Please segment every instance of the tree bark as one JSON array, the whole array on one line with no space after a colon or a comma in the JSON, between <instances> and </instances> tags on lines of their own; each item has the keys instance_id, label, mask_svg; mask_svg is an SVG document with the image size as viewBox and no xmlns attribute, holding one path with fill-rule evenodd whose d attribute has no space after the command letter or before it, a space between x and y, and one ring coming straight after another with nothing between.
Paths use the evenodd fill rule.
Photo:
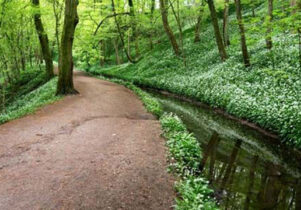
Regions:
<instances>
[{"instance_id":1,"label":"tree bark","mask_svg":"<svg viewBox=\"0 0 301 210\"><path fill-rule=\"evenodd\" d=\"M115 40L114 38L113 43L115 51L116 63L118 65L120 65L120 59L118 47L118 39Z\"/></svg>"},{"instance_id":2,"label":"tree bark","mask_svg":"<svg viewBox=\"0 0 301 210\"><path fill-rule=\"evenodd\" d=\"M292 8L291 13L294 14L296 13L296 0L291 0L290 3L290 7Z\"/></svg>"},{"instance_id":3,"label":"tree bark","mask_svg":"<svg viewBox=\"0 0 301 210\"><path fill-rule=\"evenodd\" d=\"M271 49L272 47L272 39L271 35L272 31L272 27L273 11L273 0L268 0L268 11L267 22L266 41L266 45L267 49Z\"/></svg>"},{"instance_id":4,"label":"tree bark","mask_svg":"<svg viewBox=\"0 0 301 210\"><path fill-rule=\"evenodd\" d=\"M130 12L129 12L131 20L131 24L133 35L135 46L135 55L136 59L140 56L139 47L139 41L138 36L139 34L137 32L137 23L136 23L134 7L133 0L128 0L128 3L130 8Z\"/></svg>"},{"instance_id":5,"label":"tree bark","mask_svg":"<svg viewBox=\"0 0 301 210\"><path fill-rule=\"evenodd\" d=\"M41 48L43 56L46 66L46 74L48 79L50 79L54 76L53 67L53 61L51 52L49 46L49 42L48 37L45 31L42 23L40 11L40 7L39 0L32 0L32 3L37 10L34 15L34 21L36 30L38 35Z\"/></svg>"},{"instance_id":6,"label":"tree bark","mask_svg":"<svg viewBox=\"0 0 301 210\"><path fill-rule=\"evenodd\" d=\"M245 33L243 22L241 11L241 5L240 0L235 0L236 8L236 14L238 22L239 30L240 30L241 42L241 46L243 57L244 63L246 67L249 67L250 65L250 61L247 46L246 42Z\"/></svg>"},{"instance_id":7,"label":"tree bark","mask_svg":"<svg viewBox=\"0 0 301 210\"><path fill-rule=\"evenodd\" d=\"M225 0L224 14L223 19L223 32L224 44L225 46L229 46L230 45L229 34L229 28L228 30L229 26L229 0Z\"/></svg>"},{"instance_id":8,"label":"tree bark","mask_svg":"<svg viewBox=\"0 0 301 210\"><path fill-rule=\"evenodd\" d=\"M59 66L59 77L57 89L57 94L72 94L79 93L74 89L73 80L73 65L72 50L75 30L77 23L78 25L79 20L77 12L78 0L65 0L65 11L64 24L62 34L60 51Z\"/></svg>"},{"instance_id":9,"label":"tree bark","mask_svg":"<svg viewBox=\"0 0 301 210\"><path fill-rule=\"evenodd\" d=\"M57 46L58 53L60 53L60 47L59 32L60 24L62 9L63 9L58 0L53 0L53 9L55 20L55 35Z\"/></svg>"},{"instance_id":10,"label":"tree bark","mask_svg":"<svg viewBox=\"0 0 301 210\"><path fill-rule=\"evenodd\" d=\"M204 1L202 1L201 6L199 12L198 19L197 17L197 22L195 26L195 36L194 41L195 43L200 41L200 32L201 24L203 16L204 10Z\"/></svg>"},{"instance_id":11,"label":"tree bark","mask_svg":"<svg viewBox=\"0 0 301 210\"><path fill-rule=\"evenodd\" d=\"M178 44L174 35L169 25L168 18L168 14L166 6L166 0L160 0L160 7L162 19L163 25L166 33L170 41L173 48L174 52L176 56L180 56L181 54L181 52L179 48Z\"/></svg>"},{"instance_id":12,"label":"tree bark","mask_svg":"<svg viewBox=\"0 0 301 210\"><path fill-rule=\"evenodd\" d=\"M184 65L186 66L185 54L184 51L183 34L181 22L179 12L179 1L177 1L178 9L178 13L176 13L175 9L172 2L170 0L170 6L171 8L177 23L178 28L179 32L179 41L181 56L183 60Z\"/></svg>"},{"instance_id":13,"label":"tree bark","mask_svg":"<svg viewBox=\"0 0 301 210\"><path fill-rule=\"evenodd\" d=\"M208 0L208 4L212 21L212 22L214 29L216 41L218 48L220 56L222 61L225 61L228 57L223 42L219 28L217 16L213 0Z\"/></svg>"},{"instance_id":14,"label":"tree bark","mask_svg":"<svg viewBox=\"0 0 301 210\"><path fill-rule=\"evenodd\" d=\"M153 34L153 16L155 8L155 0L151 0L151 5L150 18L151 28L149 36L150 48L152 51L153 47L153 42L152 38Z\"/></svg>"}]
</instances>

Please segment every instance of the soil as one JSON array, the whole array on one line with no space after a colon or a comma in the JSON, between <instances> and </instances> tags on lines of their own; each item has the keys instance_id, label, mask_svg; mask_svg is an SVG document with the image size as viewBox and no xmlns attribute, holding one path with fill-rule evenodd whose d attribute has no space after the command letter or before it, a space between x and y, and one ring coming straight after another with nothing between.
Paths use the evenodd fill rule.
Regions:
<instances>
[{"instance_id":1,"label":"soil","mask_svg":"<svg viewBox=\"0 0 301 210\"><path fill-rule=\"evenodd\" d=\"M140 100L129 90L122 86L90 77L81 72L76 72L74 77L75 87L81 94L68 96L57 102L39 109L36 113L0 126L0 209L134 209L171 209L174 202L173 177L167 173L166 152L164 140L160 136L161 132L159 123L151 114L147 113Z\"/></svg>"}]
</instances>

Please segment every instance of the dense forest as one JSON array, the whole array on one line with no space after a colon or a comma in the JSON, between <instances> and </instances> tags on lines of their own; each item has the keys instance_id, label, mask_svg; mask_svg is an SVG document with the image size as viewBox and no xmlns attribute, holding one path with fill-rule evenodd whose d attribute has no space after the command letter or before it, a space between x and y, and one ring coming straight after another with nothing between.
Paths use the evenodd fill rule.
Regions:
<instances>
[{"instance_id":1,"label":"dense forest","mask_svg":"<svg viewBox=\"0 0 301 210\"><path fill-rule=\"evenodd\" d=\"M67 95L83 94L74 84L74 70L82 71L91 76L106 79L124 85L137 93L149 111L160 117L165 138L169 139L167 145L170 149L171 159L179 161L174 167L178 174L187 178L177 188L183 199L177 200L177 209L217 209L218 205L212 197L212 192L207 185L207 181L196 179L202 170L202 163L200 145L185 127L180 119L174 115L163 114L159 104L149 95L138 88L149 89L155 92L163 91L186 100L204 104L277 139L278 145L300 152L301 146L301 0L295 0L122 0L0 0L0 124L7 122L33 112L42 106L56 101ZM288 201L286 209L301 208L300 196L295 202ZM218 141L214 134L207 148L211 148ZM244 209L251 209L252 201L247 197ZM199 193L206 198L201 202L196 201ZM206 187L198 193L195 187L199 185ZM224 169L229 176L233 167ZM230 159L237 153L234 148ZM235 145L239 148L241 143L237 141ZM174 140L178 134L179 143ZM293 194L298 197L299 190ZM184 175L189 170L189 176ZM206 149L202 154L206 156Z\"/></svg>"}]
</instances>

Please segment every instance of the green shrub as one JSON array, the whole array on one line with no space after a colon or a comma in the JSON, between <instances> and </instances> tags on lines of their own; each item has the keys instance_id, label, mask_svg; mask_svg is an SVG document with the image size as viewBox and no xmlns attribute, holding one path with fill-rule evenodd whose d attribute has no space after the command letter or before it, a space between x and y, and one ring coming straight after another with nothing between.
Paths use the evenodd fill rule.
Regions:
<instances>
[{"instance_id":1,"label":"green shrub","mask_svg":"<svg viewBox=\"0 0 301 210\"><path fill-rule=\"evenodd\" d=\"M181 196L181 198L180 199L176 199L176 204L175 209L178 210L203 210L201 209L210 210L214 210L218 209L216 203L212 198L213 190L208 187L208 181L201 177L197 178L193 176L189 176L182 180L177 183L176 184L176 189Z\"/></svg>"}]
</instances>

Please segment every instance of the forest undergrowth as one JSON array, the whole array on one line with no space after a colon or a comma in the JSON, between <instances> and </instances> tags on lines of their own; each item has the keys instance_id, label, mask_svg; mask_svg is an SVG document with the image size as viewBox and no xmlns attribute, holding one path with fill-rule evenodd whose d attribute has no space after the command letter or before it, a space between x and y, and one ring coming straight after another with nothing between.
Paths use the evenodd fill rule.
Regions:
<instances>
[{"instance_id":1,"label":"forest undergrowth","mask_svg":"<svg viewBox=\"0 0 301 210\"><path fill-rule=\"evenodd\" d=\"M104 67L97 65L85 69L90 73L96 75L103 75L122 79L133 82L134 84L164 90L209 104L210 106L224 109L228 113L255 123L261 127L277 134L281 137L282 141L299 149L301 148L301 89L300 68L298 60L298 37L288 32L279 34L273 38L274 45L272 50L267 50L264 45L265 40L255 32L249 31L249 48L252 66L248 68L244 67L240 50L237 27L232 14L230 24L233 37L230 45L227 49L230 58L224 62L220 62L219 55L215 43L212 26L208 23L202 25L201 39L199 43L193 43L193 28L188 28L184 33L184 42L185 64L182 59L174 56L172 49L166 40L149 52L136 64L126 64ZM79 66L86 67L79 62Z\"/></svg>"}]
</instances>

